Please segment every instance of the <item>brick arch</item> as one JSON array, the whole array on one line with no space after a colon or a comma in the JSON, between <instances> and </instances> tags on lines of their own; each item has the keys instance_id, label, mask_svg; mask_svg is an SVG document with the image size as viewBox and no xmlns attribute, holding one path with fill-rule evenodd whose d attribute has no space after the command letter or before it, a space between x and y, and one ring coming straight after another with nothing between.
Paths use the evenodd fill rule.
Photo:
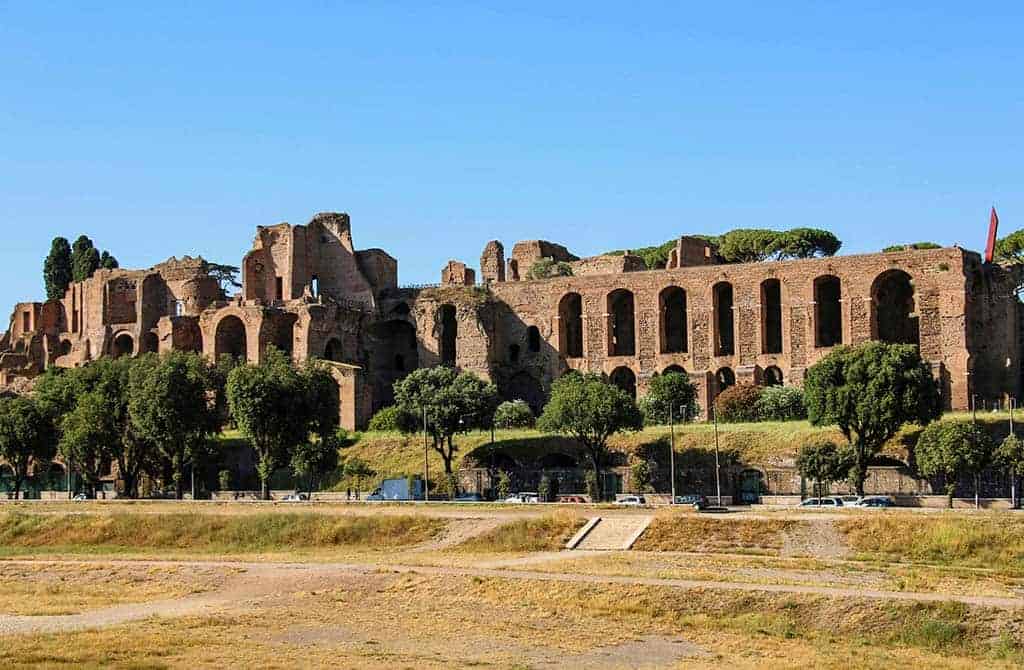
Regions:
<instances>
[{"instance_id":1,"label":"brick arch","mask_svg":"<svg viewBox=\"0 0 1024 670\"><path fill-rule=\"evenodd\" d=\"M222 340L219 348L217 334L225 320L233 317L242 323L246 341L245 360L256 364L260 359L260 353L259 346L261 329L263 320L262 315L254 315L237 306L230 306L217 311L202 329L203 348L204 354L215 360L219 354L217 350L225 344Z\"/></svg>"},{"instance_id":2,"label":"brick arch","mask_svg":"<svg viewBox=\"0 0 1024 670\"><path fill-rule=\"evenodd\" d=\"M559 352L567 358L581 358L584 354L584 332L583 309L583 297L577 292L568 292L561 297L558 307L558 324Z\"/></svg>"},{"instance_id":3,"label":"brick arch","mask_svg":"<svg viewBox=\"0 0 1024 670\"><path fill-rule=\"evenodd\" d=\"M635 399L637 396L637 375L629 366L621 365L612 370L609 376L609 382L620 388Z\"/></svg>"},{"instance_id":4,"label":"brick arch","mask_svg":"<svg viewBox=\"0 0 1024 670\"><path fill-rule=\"evenodd\" d=\"M606 310L608 322L608 356L634 356L636 352L636 302L634 294L630 289L618 288L608 293L606 297Z\"/></svg>"},{"instance_id":5,"label":"brick arch","mask_svg":"<svg viewBox=\"0 0 1024 670\"><path fill-rule=\"evenodd\" d=\"M685 289L675 285L671 285L662 289L659 293L659 322L660 350L662 354L673 353L686 353L688 349L688 315L687 294Z\"/></svg>"},{"instance_id":6,"label":"brick arch","mask_svg":"<svg viewBox=\"0 0 1024 670\"><path fill-rule=\"evenodd\" d=\"M893 268L880 273L874 280L871 286L871 327L872 339L899 344L920 344L920 327L917 309L918 296L912 275L901 269Z\"/></svg>"},{"instance_id":7,"label":"brick arch","mask_svg":"<svg viewBox=\"0 0 1024 670\"><path fill-rule=\"evenodd\" d=\"M109 351L111 356L115 358L119 358L123 356L133 356L136 352L136 339L134 335L128 331L119 331L112 337Z\"/></svg>"}]
</instances>

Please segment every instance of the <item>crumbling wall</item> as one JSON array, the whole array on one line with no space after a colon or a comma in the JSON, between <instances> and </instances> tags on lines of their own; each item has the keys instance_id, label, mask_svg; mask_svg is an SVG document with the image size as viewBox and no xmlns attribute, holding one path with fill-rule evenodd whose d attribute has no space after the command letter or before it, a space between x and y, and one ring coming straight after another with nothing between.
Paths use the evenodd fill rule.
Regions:
<instances>
[{"instance_id":1,"label":"crumbling wall","mask_svg":"<svg viewBox=\"0 0 1024 670\"><path fill-rule=\"evenodd\" d=\"M505 263L504 248L501 241L493 240L488 242L483 251L480 261L481 279L485 284L489 283L505 281L506 276L505 271Z\"/></svg>"}]
</instances>

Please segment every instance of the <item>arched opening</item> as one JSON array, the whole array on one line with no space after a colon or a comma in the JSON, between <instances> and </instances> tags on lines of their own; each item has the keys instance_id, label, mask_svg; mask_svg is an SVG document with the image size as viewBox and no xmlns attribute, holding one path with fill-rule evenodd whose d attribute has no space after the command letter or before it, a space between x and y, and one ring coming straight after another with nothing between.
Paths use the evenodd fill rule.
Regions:
<instances>
[{"instance_id":1,"label":"arched opening","mask_svg":"<svg viewBox=\"0 0 1024 670\"><path fill-rule=\"evenodd\" d=\"M681 366L677 365L670 365L665 368L662 373L663 375L672 374L681 374L686 375L688 374L685 369Z\"/></svg>"},{"instance_id":2,"label":"arched opening","mask_svg":"<svg viewBox=\"0 0 1024 670\"><path fill-rule=\"evenodd\" d=\"M194 317L189 319L184 319L174 324L173 341L173 349L181 351L189 351L200 353L204 350L202 332L197 320Z\"/></svg>"},{"instance_id":3,"label":"arched opening","mask_svg":"<svg viewBox=\"0 0 1024 670\"><path fill-rule=\"evenodd\" d=\"M235 359L247 360L247 338L245 326L240 318L232 314L223 318L218 324L215 335L215 354L218 359L223 355L227 355Z\"/></svg>"},{"instance_id":4,"label":"arched opening","mask_svg":"<svg viewBox=\"0 0 1024 670\"><path fill-rule=\"evenodd\" d=\"M729 387L734 386L736 382L735 375L732 369L728 367L722 367L715 374L717 392L720 393Z\"/></svg>"},{"instance_id":5,"label":"arched opening","mask_svg":"<svg viewBox=\"0 0 1024 670\"><path fill-rule=\"evenodd\" d=\"M370 353L370 371L373 382L373 411L394 403L393 384L418 367L418 344L415 327L406 320L388 320L373 324L367 331L367 346ZM334 337L340 357L341 341Z\"/></svg>"},{"instance_id":6,"label":"arched opening","mask_svg":"<svg viewBox=\"0 0 1024 670\"><path fill-rule=\"evenodd\" d=\"M916 311L914 286L910 275L901 270L889 270L878 276L872 286L872 298L874 310L873 335L876 339L886 342L900 344L919 344L919 321Z\"/></svg>"},{"instance_id":7,"label":"arched opening","mask_svg":"<svg viewBox=\"0 0 1024 670\"><path fill-rule=\"evenodd\" d=\"M609 334L609 356L635 356L635 317L634 297L631 291L623 289L618 289L608 294L607 301L607 309L610 321Z\"/></svg>"},{"instance_id":8,"label":"arched opening","mask_svg":"<svg viewBox=\"0 0 1024 670\"><path fill-rule=\"evenodd\" d=\"M524 370L513 375L500 385L500 391L504 400L523 400L529 405L535 416L540 414L546 401L543 385L532 375Z\"/></svg>"},{"instance_id":9,"label":"arched opening","mask_svg":"<svg viewBox=\"0 0 1024 670\"><path fill-rule=\"evenodd\" d=\"M274 319L272 343L274 347L290 356L294 348L294 330L298 315L287 313L278 316Z\"/></svg>"},{"instance_id":10,"label":"arched opening","mask_svg":"<svg viewBox=\"0 0 1024 670\"><path fill-rule=\"evenodd\" d=\"M341 341L338 337L333 337L326 343L324 354L324 359L333 362L343 362L343 346Z\"/></svg>"},{"instance_id":11,"label":"arched opening","mask_svg":"<svg viewBox=\"0 0 1024 670\"><path fill-rule=\"evenodd\" d=\"M58 356L66 356L70 354L72 350L72 344L70 340L65 339L61 341L57 353Z\"/></svg>"},{"instance_id":12,"label":"arched opening","mask_svg":"<svg viewBox=\"0 0 1024 670\"><path fill-rule=\"evenodd\" d=\"M559 452L553 452L544 455L538 462L538 466L542 469L571 469L579 467L577 459L570 455Z\"/></svg>"},{"instance_id":13,"label":"arched opening","mask_svg":"<svg viewBox=\"0 0 1024 670\"><path fill-rule=\"evenodd\" d=\"M457 315L456 309L453 305L447 304L441 306L439 310L439 325L440 329L439 338L439 353L442 364L452 366L456 365L457 355L457 350L456 346L458 330Z\"/></svg>"},{"instance_id":14,"label":"arched opening","mask_svg":"<svg viewBox=\"0 0 1024 670\"><path fill-rule=\"evenodd\" d=\"M509 346L508 357L510 363L514 363L518 362L520 355L520 346L517 344L512 344Z\"/></svg>"},{"instance_id":15,"label":"arched opening","mask_svg":"<svg viewBox=\"0 0 1024 670\"><path fill-rule=\"evenodd\" d=\"M659 297L661 321L660 327L661 335L661 353L685 353L688 349L687 320L687 304L685 290L673 286L662 290Z\"/></svg>"},{"instance_id":16,"label":"arched opening","mask_svg":"<svg viewBox=\"0 0 1024 670\"><path fill-rule=\"evenodd\" d=\"M559 304L559 331L560 353L568 358L579 358L583 356L583 333L582 310L582 297L577 293L569 293L562 297Z\"/></svg>"},{"instance_id":17,"label":"arched opening","mask_svg":"<svg viewBox=\"0 0 1024 670\"><path fill-rule=\"evenodd\" d=\"M527 330L527 342L528 350L532 353L536 353L540 352L541 346L541 336L538 327L534 326L530 326Z\"/></svg>"},{"instance_id":18,"label":"arched opening","mask_svg":"<svg viewBox=\"0 0 1024 670\"><path fill-rule=\"evenodd\" d=\"M734 322L733 307L734 301L732 284L726 282L720 282L713 287L714 329L715 356L730 356L735 354L734 340Z\"/></svg>"},{"instance_id":19,"label":"arched opening","mask_svg":"<svg viewBox=\"0 0 1024 670\"><path fill-rule=\"evenodd\" d=\"M781 287L779 279L771 278L761 282L761 310L762 332L762 354L781 354L783 349Z\"/></svg>"},{"instance_id":20,"label":"arched opening","mask_svg":"<svg viewBox=\"0 0 1024 670\"><path fill-rule=\"evenodd\" d=\"M156 333L148 332L143 334L141 341L141 353L154 353L158 352L159 346L159 339Z\"/></svg>"},{"instance_id":21,"label":"arched opening","mask_svg":"<svg viewBox=\"0 0 1024 670\"><path fill-rule=\"evenodd\" d=\"M119 358L123 356L131 356L134 352L134 339L127 333L121 333L120 335L116 336L113 342L111 354L115 358Z\"/></svg>"},{"instance_id":22,"label":"arched opening","mask_svg":"<svg viewBox=\"0 0 1024 670\"><path fill-rule=\"evenodd\" d=\"M764 370L763 377L764 386L783 386L783 374L781 369L776 366L769 366Z\"/></svg>"},{"instance_id":23,"label":"arched opening","mask_svg":"<svg viewBox=\"0 0 1024 670\"><path fill-rule=\"evenodd\" d=\"M841 282L839 278L831 275L825 275L814 280L815 347L831 347L842 343L842 331Z\"/></svg>"},{"instance_id":24,"label":"arched opening","mask_svg":"<svg viewBox=\"0 0 1024 670\"><path fill-rule=\"evenodd\" d=\"M314 274L311 278L311 291L313 298L320 298L320 282L318 276Z\"/></svg>"},{"instance_id":25,"label":"arched opening","mask_svg":"<svg viewBox=\"0 0 1024 670\"><path fill-rule=\"evenodd\" d=\"M620 388L632 397L636 398L636 377L633 371L629 367L623 366L614 369L610 376L611 383Z\"/></svg>"}]
</instances>

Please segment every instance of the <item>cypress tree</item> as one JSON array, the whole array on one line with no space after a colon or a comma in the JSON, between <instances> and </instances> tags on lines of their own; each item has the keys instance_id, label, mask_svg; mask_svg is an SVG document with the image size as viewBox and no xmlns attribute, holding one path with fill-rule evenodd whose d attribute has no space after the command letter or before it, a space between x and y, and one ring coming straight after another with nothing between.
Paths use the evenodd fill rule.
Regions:
<instances>
[{"instance_id":1,"label":"cypress tree","mask_svg":"<svg viewBox=\"0 0 1024 670\"><path fill-rule=\"evenodd\" d=\"M72 279L72 254L70 245L67 239L62 237L55 237L52 242L49 254L45 260L43 271L47 300L58 300L62 299Z\"/></svg>"},{"instance_id":2,"label":"cypress tree","mask_svg":"<svg viewBox=\"0 0 1024 670\"><path fill-rule=\"evenodd\" d=\"M89 278L100 266L100 254L95 248L91 239L84 235L82 235L77 238L72 247L72 277L75 282L82 281Z\"/></svg>"},{"instance_id":3,"label":"cypress tree","mask_svg":"<svg viewBox=\"0 0 1024 670\"><path fill-rule=\"evenodd\" d=\"M107 251L105 249L100 256L100 267L104 269L115 269L119 268L119 264L116 258Z\"/></svg>"}]
</instances>

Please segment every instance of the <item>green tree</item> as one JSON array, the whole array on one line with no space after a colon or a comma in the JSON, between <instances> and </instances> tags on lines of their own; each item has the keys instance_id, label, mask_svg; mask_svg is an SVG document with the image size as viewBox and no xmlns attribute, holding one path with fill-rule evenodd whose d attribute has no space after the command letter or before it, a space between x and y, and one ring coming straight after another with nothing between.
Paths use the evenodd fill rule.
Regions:
<instances>
[{"instance_id":1,"label":"green tree","mask_svg":"<svg viewBox=\"0 0 1024 670\"><path fill-rule=\"evenodd\" d=\"M1016 265L1024 264L1024 228L1013 232L997 241L995 248L995 257L997 261L1004 263Z\"/></svg>"},{"instance_id":2,"label":"green tree","mask_svg":"<svg viewBox=\"0 0 1024 670\"><path fill-rule=\"evenodd\" d=\"M425 416L426 429L432 440L432 446L442 457L446 474L451 474L454 455L457 450L453 440L454 435L486 426L493 415L497 401L497 389L493 384L485 382L468 371L459 373L446 365L416 370L394 385L396 404L405 415L419 418L415 430L422 430ZM410 433L413 427L405 426Z\"/></svg>"},{"instance_id":3,"label":"green tree","mask_svg":"<svg viewBox=\"0 0 1024 670\"><path fill-rule=\"evenodd\" d=\"M336 469L339 463L339 454L337 441L334 435L330 435L324 438L309 440L296 445L290 459L290 466L293 474L298 482L307 479L307 490L311 496L314 491L319 490L319 482L324 475Z\"/></svg>"},{"instance_id":4,"label":"green tree","mask_svg":"<svg viewBox=\"0 0 1024 670\"><path fill-rule=\"evenodd\" d=\"M853 347L840 346L808 370L803 384L809 421L814 425L837 425L851 446L854 458L851 479L859 496L863 494L868 465L887 440L894 436L903 424L910 422L926 425L940 416L941 408L938 387L928 367L921 359L916 346L869 342Z\"/></svg>"},{"instance_id":5,"label":"green tree","mask_svg":"<svg viewBox=\"0 0 1024 670\"><path fill-rule=\"evenodd\" d=\"M534 262L528 270L526 274L526 279L533 280L544 279L561 276L572 276L573 272L570 264L563 261L556 261L550 257L543 257Z\"/></svg>"},{"instance_id":6,"label":"green tree","mask_svg":"<svg viewBox=\"0 0 1024 670\"><path fill-rule=\"evenodd\" d=\"M826 230L811 228L795 228L781 233L775 244L775 251L780 259L797 259L834 256L842 246L842 242L832 233Z\"/></svg>"},{"instance_id":7,"label":"green tree","mask_svg":"<svg viewBox=\"0 0 1024 670\"><path fill-rule=\"evenodd\" d=\"M364 479L368 479L374 477L377 473L366 461L358 458L352 458L345 462L344 471L345 476L355 480L357 492L362 490L362 484ZM410 484L409 492L416 490Z\"/></svg>"},{"instance_id":8,"label":"green tree","mask_svg":"<svg viewBox=\"0 0 1024 670\"><path fill-rule=\"evenodd\" d=\"M106 403L101 393L92 391L79 397L72 411L65 415L61 423L61 436L59 444L59 450L69 468L74 467L82 476L90 495L94 495L104 473L104 464L109 461L121 438L120 432L109 420Z\"/></svg>"},{"instance_id":9,"label":"green tree","mask_svg":"<svg viewBox=\"0 0 1024 670\"><path fill-rule=\"evenodd\" d=\"M497 408L494 415L494 426L507 429L514 428L527 428L533 426L535 422L535 417L529 405L525 401L517 399L517 400L502 402Z\"/></svg>"},{"instance_id":10,"label":"green tree","mask_svg":"<svg viewBox=\"0 0 1024 670\"><path fill-rule=\"evenodd\" d=\"M1011 433L1002 442L994 454L994 459L997 466L1005 470L1011 478L1018 501L1019 499L1019 480L1024 474L1024 443L1015 434Z\"/></svg>"},{"instance_id":11,"label":"green tree","mask_svg":"<svg viewBox=\"0 0 1024 670\"><path fill-rule=\"evenodd\" d=\"M130 379L133 368L149 366L156 355L148 355L134 359L126 357L115 359L104 358L92 363L84 369L88 376L84 383L103 401L109 430L118 435L120 439L110 436L109 456L117 462L119 475L123 483L123 494L134 499L138 494L138 485L142 473L153 468L156 457L156 445L137 431L129 413L130 395Z\"/></svg>"},{"instance_id":12,"label":"green tree","mask_svg":"<svg viewBox=\"0 0 1024 670\"><path fill-rule=\"evenodd\" d=\"M107 251L105 249L100 256L99 267L107 270L117 269L119 266L117 259Z\"/></svg>"},{"instance_id":13,"label":"green tree","mask_svg":"<svg viewBox=\"0 0 1024 670\"><path fill-rule=\"evenodd\" d=\"M129 412L134 429L140 438L151 443L171 472L177 499L183 498L184 472L187 465L198 471L211 455L211 439L220 427L216 403L210 399L215 394L212 388L210 366L200 355L187 352L171 352L165 355L142 357L130 372Z\"/></svg>"},{"instance_id":14,"label":"green tree","mask_svg":"<svg viewBox=\"0 0 1024 670\"><path fill-rule=\"evenodd\" d=\"M512 485L511 477L507 471L500 470L498 474L497 495L499 500L503 501L510 497Z\"/></svg>"},{"instance_id":15,"label":"green tree","mask_svg":"<svg viewBox=\"0 0 1024 670\"><path fill-rule=\"evenodd\" d=\"M770 386L762 389L758 400L756 409L759 420L764 421L787 421L802 420L807 418L807 411L804 401L804 393L801 388L793 386Z\"/></svg>"},{"instance_id":16,"label":"green tree","mask_svg":"<svg viewBox=\"0 0 1024 670\"><path fill-rule=\"evenodd\" d=\"M975 423L957 420L934 422L922 431L915 448L915 457L919 471L927 477L943 476L950 507L958 478L962 475L973 475L974 487L976 503L979 495L979 477L982 470L989 463L994 451L994 444L988 433Z\"/></svg>"},{"instance_id":17,"label":"green tree","mask_svg":"<svg viewBox=\"0 0 1024 670\"><path fill-rule=\"evenodd\" d=\"M642 426L643 417L634 399L623 390L607 382L600 376L594 373L580 374L572 372L557 379L552 386L551 396L538 422L541 430L568 435L580 443L588 454L592 469L597 479L596 489L599 498L604 498L599 472L607 457L607 441L614 433L639 430Z\"/></svg>"},{"instance_id":18,"label":"green tree","mask_svg":"<svg viewBox=\"0 0 1024 670\"><path fill-rule=\"evenodd\" d=\"M841 448L831 441L827 440L821 440L802 446L798 453L795 464L801 476L814 482L814 496L820 496L823 489L822 485L826 485L845 479L849 474L853 464L852 455L849 448Z\"/></svg>"},{"instance_id":19,"label":"green tree","mask_svg":"<svg viewBox=\"0 0 1024 670\"><path fill-rule=\"evenodd\" d=\"M50 251L44 263L44 280L47 298L49 300L59 300L63 298L72 280L72 254L70 245L67 239L62 237L55 237L52 242Z\"/></svg>"},{"instance_id":20,"label":"green tree","mask_svg":"<svg viewBox=\"0 0 1024 670\"><path fill-rule=\"evenodd\" d=\"M654 425L669 424L671 408L671 419L676 422L690 421L699 411L696 400L696 388L685 373L669 372L664 374L655 376L650 380L647 393L639 403L646 423Z\"/></svg>"},{"instance_id":21,"label":"green tree","mask_svg":"<svg viewBox=\"0 0 1024 670\"><path fill-rule=\"evenodd\" d=\"M736 229L728 232L718 238L718 253L726 263L744 263L765 261L777 254L783 241L783 234L777 231L765 229Z\"/></svg>"},{"instance_id":22,"label":"green tree","mask_svg":"<svg viewBox=\"0 0 1024 670\"><path fill-rule=\"evenodd\" d=\"M222 264L204 261L203 269L211 276L215 278L221 287L222 291L227 292L228 288L242 288L242 284L238 281L238 276L240 272L240 268L236 266Z\"/></svg>"},{"instance_id":23,"label":"green tree","mask_svg":"<svg viewBox=\"0 0 1024 670\"><path fill-rule=\"evenodd\" d=\"M84 235L80 235L75 241L72 247L72 277L75 282L83 281L91 277L100 266L101 258L99 251L95 248L91 239Z\"/></svg>"},{"instance_id":24,"label":"green tree","mask_svg":"<svg viewBox=\"0 0 1024 670\"><path fill-rule=\"evenodd\" d=\"M652 484L653 478L650 462L644 458L639 458L635 457L630 469L632 489L638 493L654 492Z\"/></svg>"},{"instance_id":25,"label":"green tree","mask_svg":"<svg viewBox=\"0 0 1024 670\"><path fill-rule=\"evenodd\" d=\"M310 412L303 376L298 373L284 354L272 348L267 351L260 365L245 364L234 368L228 377L227 396L232 416L240 431L249 439L257 458L257 473L261 482L261 494L264 500L269 500L269 479L277 469L289 463L295 448L307 441L310 431Z\"/></svg>"},{"instance_id":26,"label":"green tree","mask_svg":"<svg viewBox=\"0 0 1024 670\"><path fill-rule=\"evenodd\" d=\"M20 496L22 483L28 478L30 469L34 468L38 471L52 460L55 455L56 432L52 422L36 401L28 397L21 396L12 398L0 398L0 461L6 461L14 471L15 499Z\"/></svg>"},{"instance_id":27,"label":"green tree","mask_svg":"<svg viewBox=\"0 0 1024 670\"><path fill-rule=\"evenodd\" d=\"M942 246L934 242L925 241L907 244L900 244L888 246L883 249L883 253L898 252L908 250L940 249Z\"/></svg>"}]
</instances>

